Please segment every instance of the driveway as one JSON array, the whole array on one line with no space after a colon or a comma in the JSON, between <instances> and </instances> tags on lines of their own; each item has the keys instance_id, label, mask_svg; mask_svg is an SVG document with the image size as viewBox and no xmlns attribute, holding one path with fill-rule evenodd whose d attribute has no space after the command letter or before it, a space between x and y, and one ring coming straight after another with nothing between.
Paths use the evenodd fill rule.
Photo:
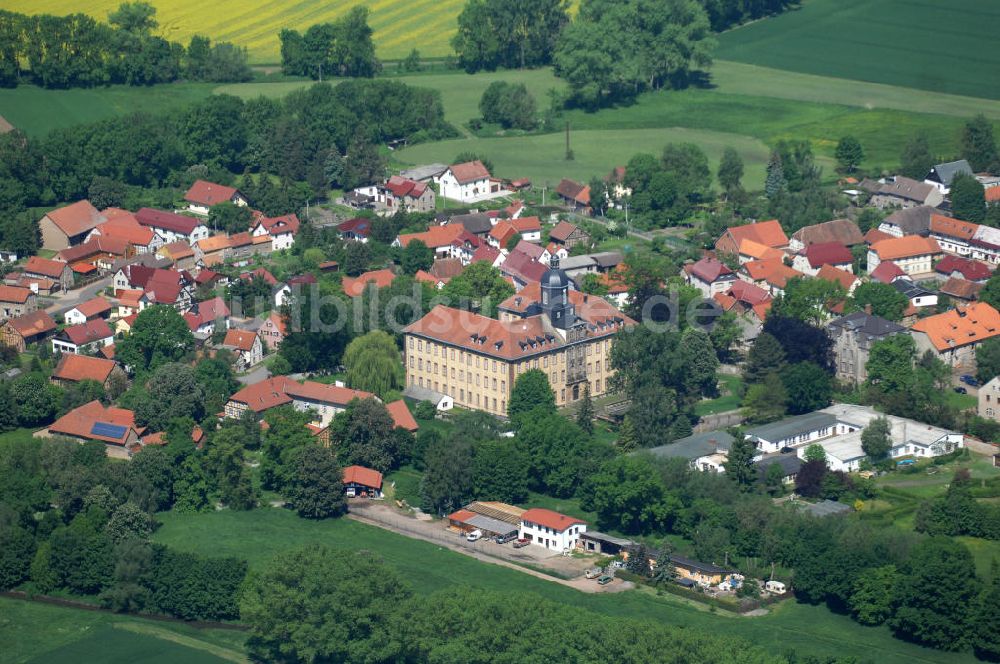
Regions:
<instances>
[{"instance_id":1,"label":"driveway","mask_svg":"<svg viewBox=\"0 0 1000 664\"><path fill-rule=\"evenodd\" d=\"M634 584L618 579L604 586L583 577L584 571L593 566L593 559L561 555L533 545L514 550L511 544L501 545L485 538L471 543L457 533L447 530L442 520L421 521L402 514L386 503L359 499L351 501L348 518L409 537L427 541L488 563L500 565L584 592L618 592L633 588ZM550 568L555 576L525 566Z\"/></svg>"},{"instance_id":2,"label":"driveway","mask_svg":"<svg viewBox=\"0 0 1000 664\"><path fill-rule=\"evenodd\" d=\"M258 383L270 377L270 372L263 362L261 362L256 365L248 372L237 376L237 380L244 385L250 385Z\"/></svg>"},{"instance_id":3,"label":"driveway","mask_svg":"<svg viewBox=\"0 0 1000 664\"><path fill-rule=\"evenodd\" d=\"M109 275L90 284L82 288L60 293L53 297L55 301L45 309L49 314L54 316L65 312L73 308L79 304L92 298L109 286L112 282L113 276Z\"/></svg>"}]
</instances>

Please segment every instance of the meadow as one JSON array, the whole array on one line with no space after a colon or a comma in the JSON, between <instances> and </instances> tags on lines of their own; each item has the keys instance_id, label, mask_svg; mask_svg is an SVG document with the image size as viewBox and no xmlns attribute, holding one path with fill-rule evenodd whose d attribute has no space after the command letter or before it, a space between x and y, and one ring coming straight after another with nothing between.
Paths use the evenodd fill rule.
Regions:
<instances>
[{"instance_id":1,"label":"meadow","mask_svg":"<svg viewBox=\"0 0 1000 664\"><path fill-rule=\"evenodd\" d=\"M749 618L706 611L702 605L693 605L669 595L659 596L652 592L639 591L616 594L587 594L504 567L481 562L441 547L345 519L318 521L302 520L287 510L262 509L251 512L224 511L194 515L158 514L163 525L153 537L157 541L180 549L211 555L236 555L247 559L253 571L266 563L274 554L294 548L322 544L337 548L364 549L376 552L404 576L417 593L425 593L459 584L493 592L506 592L514 589L536 593L583 609L607 615L644 618L675 625L728 633L753 640L760 644L771 644L778 653L793 649L800 654L856 656L860 661L899 662L975 662L971 655L936 652L893 639L886 628L866 628L821 606L810 606L789 601L779 604L768 616Z\"/></svg>"},{"instance_id":2,"label":"meadow","mask_svg":"<svg viewBox=\"0 0 1000 664\"><path fill-rule=\"evenodd\" d=\"M229 630L201 630L179 623L151 621L129 616L62 607L0 597L0 662L21 664L31 662L50 664L129 664L139 661L150 664L167 664L171 662L189 662L193 664L216 664L247 661L243 650L244 632Z\"/></svg>"},{"instance_id":3,"label":"meadow","mask_svg":"<svg viewBox=\"0 0 1000 664\"><path fill-rule=\"evenodd\" d=\"M1000 30L1000 4L981 0L951 0L943 2L900 0L806 0L800 9L735 29L720 35L716 58L831 77L876 82L911 88L1000 100L1000 77L995 76L1000 64L1000 52L995 45Z\"/></svg>"},{"instance_id":4,"label":"meadow","mask_svg":"<svg viewBox=\"0 0 1000 664\"><path fill-rule=\"evenodd\" d=\"M404 3L388 0L372 0L362 3L355 0L301 0L297 2L274 2L266 0L148 0L157 9L158 33L165 38L185 44L196 34L208 36L214 41L229 41L247 48L251 64L279 63L280 57L278 33L283 28L303 30L314 24L335 20L356 5L363 4L372 11L369 21L379 57L389 59L403 58L415 47L426 57L442 57L451 53L449 41L456 30L456 20L465 0L414 0ZM102 20L119 6L122 0L5 0L3 9L29 14L45 13L59 15L81 12Z\"/></svg>"}]
</instances>

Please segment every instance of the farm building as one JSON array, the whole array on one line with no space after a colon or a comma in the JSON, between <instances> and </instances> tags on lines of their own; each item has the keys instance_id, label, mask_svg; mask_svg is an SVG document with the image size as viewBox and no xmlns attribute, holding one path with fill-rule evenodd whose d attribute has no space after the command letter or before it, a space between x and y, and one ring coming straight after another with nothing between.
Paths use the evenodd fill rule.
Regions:
<instances>
[{"instance_id":1,"label":"farm building","mask_svg":"<svg viewBox=\"0 0 1000 664\"><path fill-rule=\"evenodd\" d=\"M348 497L358 497L381 498L383 479L382 474L376 470L356 465L344 467L342 480L345 493Z\"/></svg>"}]
</instances>

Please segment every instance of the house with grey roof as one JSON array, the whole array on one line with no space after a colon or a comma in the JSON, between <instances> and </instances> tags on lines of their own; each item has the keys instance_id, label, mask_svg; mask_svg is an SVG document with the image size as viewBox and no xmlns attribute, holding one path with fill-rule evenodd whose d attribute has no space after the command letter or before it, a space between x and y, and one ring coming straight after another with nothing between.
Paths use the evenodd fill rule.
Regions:
<instances>
[{"instance_id":1,"label":"house with grey roof","mask_svg":"<svg viewBox=\"0 0 1000 664\"><path fill-rule=\"evenodd\" d=\"M433 163L435 164L422 165L400 171L400 175L404 178L420 182L436 182L445 172L449 167L444 164Z\"/></svg>"},{"instance_id":2,"label":"house with grey roof","mask_svg":"<svg viewBox=\"0 0 1000 664\"><path fill-rule=\"evenodd\" d=\"M863 311L858 311L836 319L827 324L827 329L832 339L837 379L858 384L863 383L867 377L866 366L872 345L876 342L897 334L906 332L906 328L888 320Z\"/></svg>"},{"instance_id":3,"label":"house with grey roof","mask_svg":"<svg viewBox=\"0 0 1000 664\"><path fill-rule=\"evenodd\" d=\"M960 174L974 175L970 165L965 159L934 165L925 178L924 182L932 185L939 190L942 194L947 195L950 191L951 185L955 177Z\"/></svg>"},{"instance_id":4,"label":"house with grey roof","mask_svg":"<svg viewBox=\"0 0 1000 664\"><path fill-rule=\"evenodd\" d=\"M759 478L763 483L770 471L770 466L777 465L781 470L782 483L787 484L794 482L803 462L795 453L773 454L765 455L756 460L755 465L757 469Z\"/></svg>"},{"instance_id":5,"label":"house with grey roof","mask_svg":"<svg viewBox=\"0 0 1000 664\"><path fill-rule=\"evenodd\" d=\"M878 230L898 238L909 235L928 236L930 229L931 215L940 213L938 209L925 205L920 205L913 207L897 210L889 215L880 223Z\"/></svg>"},{"instance_id":6,"label":"house with grey roof","mask_svg":"<svg viewBox=\"0 0 1000 664\"><path fill-rule=\"evenodd\" d=\"M711 472L723 472L723 465L731 445L734 439L730 434L724 431L699 432L677 440L672 443L652 448L644 451L661 458L682 458L688 461L690 466L694 469Z\"/></svg>"},{"instance_id":7,"label":"house with grey roof","mask_svg":"<svg viewBox=\"0 0 1000 664\"><path fill-rule=\"evenodd\" d=\"M902 176L888 177L870 199L870 204L880 209L891 208L909 208L924 205L932 207L938 207L944 200L944 193L933 184L914 180Z\"/></svg>"},{"instance_id":8,"label":"house with grey roof","mask_svg":"<svg viewBox=\"0 0 1000 664\"><path fill-rule=\"evenodd\" d=\"M485 238L490 232L494 226L493 219L488 215L481 213L471 213L469 214L456 215L447 220L447 225L461 224L468 232L481 238Z\"/></svg>"},{"instance_id":9,"label":"house with grey roof","mask_svg":"<svg viewBox=\"0 0 1000 664\"><path fill-rule=\"evenodd\" d=\"M779 421L745 429L744 434L747 439L753 442L763 454L778 452L785 448L805 447L814 442L835 435L836 419L832 414L819 411L785 418Z\"/></svg>"}]
</instances>

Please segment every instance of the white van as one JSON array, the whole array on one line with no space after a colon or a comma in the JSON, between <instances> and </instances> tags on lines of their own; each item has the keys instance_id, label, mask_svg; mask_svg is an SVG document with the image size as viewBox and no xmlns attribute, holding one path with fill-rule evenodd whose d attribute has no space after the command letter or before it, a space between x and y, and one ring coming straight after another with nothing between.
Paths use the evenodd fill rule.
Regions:
<instances>
[{"instance_id":1,"label":"white van","mask_svg":"<svg viewBox=\"0 0 1000 664\"><path fill-rule=\"evenodd\" d=\"M479 529L469 532L466 536L467 541L471 542L475 542L479 540L483 537L483 533Z\"/></svg>"},{"instance_id":2,"label":"white van","mask_svg":"<svg viewBox=\"0 0 1000 664\"><path fill-rule=\"evenodd\" d=\"M779 581L772 581L774 580L765 582L765 590L770 593L780 595L786 593L786 588L784 583Z\"/></svg>"}]
</instances>

